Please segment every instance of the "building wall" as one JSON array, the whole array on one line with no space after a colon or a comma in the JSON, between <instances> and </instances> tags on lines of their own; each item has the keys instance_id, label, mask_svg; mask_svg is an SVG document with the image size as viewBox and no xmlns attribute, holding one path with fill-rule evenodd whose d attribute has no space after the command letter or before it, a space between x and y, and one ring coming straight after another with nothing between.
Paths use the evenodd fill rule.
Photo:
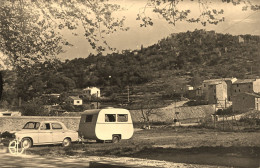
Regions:
<instances>
[{"instance_id":1,"label":"building wall","mask_svg":"<svg viewBox=\"0 0 260 168\"><path fill-rule=\"evenodd\" d=\"M217 103L216 90L217 86L216 88L217 85L209 85L208 88L208 92L207 90L208 94L207 95L208 99L207 99L210 105L211 104L216 104Z\"/></svg>"},{"instance_id":2,"label":"building wall","mask_svg":"<svg viewBox=\"0 0 260 168\"><path fill-rule=\"evenodd\" d=\"M203 81L202 86L201 92L202 90L201 94L205 96L204 99L207 100L208 100L208 96L207 92L208 94L208 89L209 83L205 82L204 83Z\"/></svg>"},{"instance_id":3,"label":"building wall","mask_svg":"<svg viewBox=\"0 0 260 168\"><path fill-rule=\"evenodd\" d=\"M239 95L240 93L244 93L247 92L251 93L255 92L253 90L253 83L237 83L239 84L234 83L232 86L232 97Z\"/></svg>"},{"instance_id":4,"label":"building wall","mask_svg":"<svg viewBox=\"0 0 260 168\"><path fill-rule=\"evenodd\" d=\"M208 98L209 104L221 104L219 105L225 108L226 107L227 95L227 84L224 82L221 83L212 85L209 85L208 90Z\"/></svg>"},{"instance_id":5,"label":"building wall","mask_svg":"<svg viewBox=\"0 0 260 168\"><path fill-rule=\"evenodd\" d=\"M88 94L90 95L88 96L94 95L98 97L100 97L100 89L95 87L90 87L92 88L87 88L83 90L83 93Z\"/></svg>"},{"instance_id":6,"label":"building wall","mask_svg":"<svg viewBox=\"0 0 260 168\"><path fill-rule=\"evenodd\" d=\"M100 97L100 89L96 88L92 88L91 91L92 92L89 94L93 95L97 95L95 96Z\"/></svg>"},{"instance_id":7,"label":"building wall","mask_svg":"<svg viewBox=\"0 0 260 168\"><path fill-rule=\"evenodd\" d=\"M245 94L244 95L243 93L233 97L232 107L233 111L245 112L250 110L255 109L255 99L257 99L253 96Z\"/></svg>"},{"instance_id":8,"label":"building wall","mask_svg":"<svg viewBox=\"0 0 260 168\"><path fill-rule=\"evenodd\" d=\"M232 101L232 81L228 80L230 81L226 81L227 87L227 99L228 101Z\"/></svg>"},{"instance_id":9,"label":"building wall","mask_svg":"<svg viewBox=\"0 0 260 168\"><path fill-rule=\"evenodd\" d=\"M260 93L260 79L255 79L257 80L253 82L253 91L257 93Z\"/></svg>"},{"instance_id":10,"label":"building wall","mask_svg":"<svg viewBox=\"0 0 260 168\"><path fill-rule=\"evenodd\" d=\"M74 100L73 105L82 105L82 100Z\"/></svg>"},{"instance_id":11,"label":"building wall","mask_svg":"<svg viewBox=\"0 0 260 168\"><path fill-rule=\"evenodd\" d=\"M256 110L260 111L260 98L255 98L255 110Z\"/></svg>"},{"instance_id":12,"label":"building wall","mask_svg":"<svg viewBox=\"0 0 260 168\"><path fill-rule=\"evenodd\" d=\"M216 97L218 101L217 103L223 107L226 108L226 103L228 99L227 90L227 84L224 82L216 86Z\"/></svg>"}]
</instances>

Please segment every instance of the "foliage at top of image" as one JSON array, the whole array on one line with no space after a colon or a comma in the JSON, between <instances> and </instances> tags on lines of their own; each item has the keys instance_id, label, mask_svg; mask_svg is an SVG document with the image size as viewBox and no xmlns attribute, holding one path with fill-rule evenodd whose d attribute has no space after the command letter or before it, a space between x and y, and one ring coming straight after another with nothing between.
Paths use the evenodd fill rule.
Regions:
<instances>
[{"instance_id":1,"label":"foliage at top of image","mask_svg":"<svg viewBox=\"0 0 260 168\"><path fill-rule=\"evenodd\" d=\"M77 36L79 35L76 30L83 29L83 33L91 47L99 53L102 53L105 49L116 50L110 47L106 40L106 35L119 31L126 31L130 28L124 25L125 19L124 15L119 17L114 13L124 9L114 1L104 0L36 0L1 0L0 13L0 50L7 58L12 66L20 66L24 67L29 66L34 63L45 61L49 59L53 59L57 55L63 51L64 46L71 45L59 30L71 30L71 34ZM148 0L147 4L141 9L137 15L137 20L141 20L140 26L154 25L152 19L146 12L147 8L151 8L153 12L157 13L170 24L175 25L177 21L195 22L199 22L203 25L210 24L217 24L224 21L222 14L225 12L221 9L217 10L210 6L211 1L205 0L197 0L195 4L198 6L200 12L197 17L190 17L191 9L181 9L180 5L183 0ZM244 4L243 10L260 10L259 5L256 5L247 0L219 0L218 3L232 3L233 5ZM184 2L191 2L194 0L187 0Z\"/></svg>"},{"instance_id":2,"label":"foliage at top of image","mask_svg":"<svg viewBox=\"0 0 260 168\"><path fill-rule=\"evenodd\" d=\"M175 26L178 22L183 21L190 23L200 23L204 26L210 24L214 24L216 25L220 23L225 21L224 12L226 12L222 9L217 9L211 4L213 3L218 4L219 3L238 5L242 4L242 11L251 10L256 11L260 9L260 5L254 4L250 1L244 0L189 0L148 0L145 6L139 10L139 12L136 19L141 21L140 27L153 26L153 19L149 15L147 11L150 9L155 13L162 17L166 22ZM190 2L190 6L199 11L195 16L191 14L192 12L190 8L186 9L182 5L188 2Z\"/></svg>"},{"instance_id":3,"label":"foliage at top of image","mask_svg":"<svg viewBox=\"0 0 260 168\"><path fill-rule=\"evenodd\" d=\"M120 5L109 3L109 0L88 0L84 1L72 0L69 1L59 0L38 1L34 0L1 0L0 13L0 51L5 55L7 55L13 66L27 66L37 62L39 62L55 58L55 56L63 51L63 46L70 45L69 43L60 32L61 29L71 30L73 35L77 35L76 30L80 28L83 28L85 32L84 36L88 39L89 44L95 49L99 51L103 51L105 47L109 47L104 38L105 35L120 30L124 31L129 29L124 26L125 17L115 18L112 14L120 9Z\"/></svg>"}]
</instances>

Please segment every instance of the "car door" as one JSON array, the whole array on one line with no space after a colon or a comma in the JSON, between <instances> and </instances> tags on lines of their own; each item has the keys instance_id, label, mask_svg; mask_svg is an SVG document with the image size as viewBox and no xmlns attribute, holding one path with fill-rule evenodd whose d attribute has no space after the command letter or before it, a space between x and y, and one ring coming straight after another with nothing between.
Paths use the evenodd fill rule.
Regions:
<instances>
[{"instance_id":1,"label":"car door","mask_svg":"<svg viewBox=\"0 0 260 168\"><path fill-rule=\"evenodd\" d=\"M39 130L39 144L48 144L53 142L52 137L53 139L51 127L50 123L42 123Z\"/></svg>"},{"instance_id":2,"label":"car door","mask_svg":"<svg viewBox=\"0 0 260 168\"><path fill-rule=\"evenodd\" d=\"M65 137L65 131L63 127L60 123L51 123L52 127L53 135L52 133L53 139L53 143L58 143L63 141Z\"/></svg>"}]
</instances>

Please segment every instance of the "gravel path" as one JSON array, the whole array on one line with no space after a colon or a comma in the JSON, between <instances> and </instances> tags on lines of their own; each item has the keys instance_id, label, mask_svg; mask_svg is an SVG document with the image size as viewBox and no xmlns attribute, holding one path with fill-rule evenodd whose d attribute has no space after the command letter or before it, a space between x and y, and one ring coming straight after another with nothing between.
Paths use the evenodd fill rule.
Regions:
<instances>
[{"instance_id":1,"label":"gravel path","mask_svg":"<svg viewBox=\"0 0 260 168\"><path fill-rule=\"evenodd\" d=\"M49 157L44 157L33 155L12 155L8 153L0 153L0 168L10 167L14 168L27 167L36 167L55 168L60 167L67 168L71 168L75 167L80 168L88 168L86 167L92 168L94 164L91 162L97 163L101 163L109 165L119 165L122 167L137 167L141 168L148 167L161 168L159 167L168 168L205 168L213 168L221 166L198 165L191 164L175 163L163 161L152 160L142 159L123 157L102 157L92 156L83 158L73 157L55 157L57 158ZM108 166L112 168L114 166Z\"/></svg>"}]
</instances>

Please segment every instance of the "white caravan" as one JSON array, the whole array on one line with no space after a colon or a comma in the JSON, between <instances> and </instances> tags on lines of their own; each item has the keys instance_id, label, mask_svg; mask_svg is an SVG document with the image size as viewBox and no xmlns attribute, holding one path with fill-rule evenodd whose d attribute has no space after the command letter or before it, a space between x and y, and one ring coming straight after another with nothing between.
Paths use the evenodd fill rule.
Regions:
<instances>
[{"instance_id":1,"label":"white caravan","mask_svg":"<svg viewBox=\"0 0 260 168\"><path fill-rule=\"evenodd\" d=\"M120 139L129 139L133 136L134 130L131 115L129 111L125 109L115 108L106 108L108 109L104 109L86 110L81 116L81 118L79 126L79 136L83 138L84 139L90 139L100 141L104 141L109 140L113 142L114 143L116 143L120 141Z\"/></svg>"}]
</instances>

